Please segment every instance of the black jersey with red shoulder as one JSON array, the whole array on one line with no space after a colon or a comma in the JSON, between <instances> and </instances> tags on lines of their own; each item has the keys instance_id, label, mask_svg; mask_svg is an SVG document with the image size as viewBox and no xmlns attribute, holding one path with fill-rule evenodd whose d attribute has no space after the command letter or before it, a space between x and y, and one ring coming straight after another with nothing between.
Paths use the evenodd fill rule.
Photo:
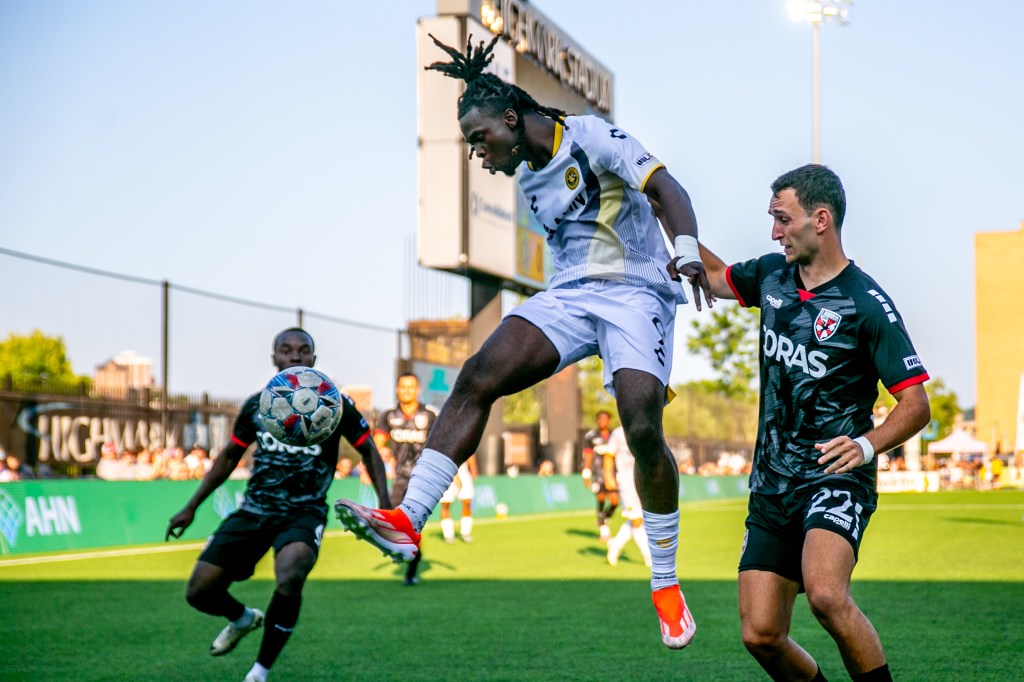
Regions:
<instances>
[{"instance_id":1,"label":"black jersey with red shoulder","mask_svg":"<svg viewBox=\"0 0 1024 682\"><path fill-rule=\"evenodd\" d=\"M256 442L252 470L241 508L254 513L268 515L279 515L313 511L327 515L326 494L332 482L338 459L340 441L342 436L354 446L360 445L370 434L369 427L349 396L341 393L342 417L338 426L325 441L315 445L303 446L291 446L280 442L262 428L256 417L259 406L259 393L248 398L234 424L231 440L242 448Z\"/></svg>"},{"instance_id":2,"label":"black jersey with red shoulder","mask_svg":"<svg viewBox=\"0 0 1024 682\"><path fill-rule=\"evenodd\" d=\"M858 437L872 429L872 410L878 394L879 380L892 394L929 378L912 344L899 312L882 288L851 261L835 278L809 291L804 290L795 264L788 264L782 254L771 254L730 266L726 272L728 283L742 306L760 308L760 403L758 436L750 482L750 491L770 494L781 493L829 478L850 478L874 491L876 487L876 464L867 463L846 474L825 475L815 445L839 436Z\"/></svg>"},{"instance_id":3,"label":"black jersey with red shoulder","mask_svg":"<svg viewBox=\"0 0 1024 682\"><path fill-rule=\"evenodd\" d=\"M375 432L388 438L391 443L391 449L395 459L395 477L407 480L425 445L429 432L438 416L438 411L434 406L417 403L416 409L410 414L404 413L398 404L385 411L379 416Z\"/></svg>"},{"instance_id":4,"label":"black jersey with red shoulder","mask_svg":"<svg viewBox=\"0 0 1024 682\"><path fill-rule=\"evenodd\" d=\"M591 450L594 454L591 465L591 480L592 484L600 487L604 485L604 457L610 457L614 460L614 453L607 447L611 434L611 430L604 432L597 428L593 428L586 432L583 438L583 444L584 450Z\"/></svg>"}]
</instances>

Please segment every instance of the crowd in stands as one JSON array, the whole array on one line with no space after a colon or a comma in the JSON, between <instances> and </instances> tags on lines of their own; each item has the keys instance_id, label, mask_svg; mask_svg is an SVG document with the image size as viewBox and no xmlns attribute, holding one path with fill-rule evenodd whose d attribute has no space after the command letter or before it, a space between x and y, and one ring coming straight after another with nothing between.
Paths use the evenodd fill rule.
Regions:
<instances>
[{"instance_id":1,"label":"crowd in stands","mask_svg":"<svg viewBox=\"0 0 1024 682\"><path fill-rule=\"evenodd\" d=\"M119 452L113 443L108 442L102 446L100 459L97 464L95 473L98 478L112 481L165 479L170 480L184 480L201 479L210 468L212 459L206 449L197 444L187 451L183 448L143 447L137 450L125 449Z\"/></svg>"},{"instance_id":2,"label":"crowd in stands","mask_svg":"<svg viewBox=\"0 0 1024 682\"><path fill-rule=\"evenodd\" d=\"M112 442L101 447L101 456L95 470L96 478L113 481L146 480L200 480L211 467L212 457L206 449L197 445L187 451L180 447L165 448L159 447L118 451ZM1004 469L1009 465L997 456L986 462L979 458L949 458L933 464L940 474L940 489L988 489L1000 487L1004 482ZM715 476L730 475L749 475L752 463L742 454L722 450L717 458L696 466L691 456L677 457L678 470L681 475ZM0 483L54 478L58 477L47 462L39 462L33 467L27 466L19 457L0 448ZM348 455L339 457L334 479L357 478L369 486L370 481L361 462L355 461ZM879 454L878 467L880 471L905 471L906 467L903 457ZM232 475L232 479L247 479L251 474L247 457L242 459ZM543 459L538 463L537 476L550 476L555 472L551 460ZM382 453L389 481L395 476L395 463L390 451Z\"/></svg>"}]
</instances>

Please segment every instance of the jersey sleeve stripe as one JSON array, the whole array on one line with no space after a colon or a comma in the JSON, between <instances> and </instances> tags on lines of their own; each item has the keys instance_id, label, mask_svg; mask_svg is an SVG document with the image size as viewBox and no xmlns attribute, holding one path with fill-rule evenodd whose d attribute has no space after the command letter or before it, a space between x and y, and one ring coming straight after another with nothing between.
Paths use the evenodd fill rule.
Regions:
<instances>
[{"instance_id":1,"label":"jersey sleeve stripe","mask_svg":"<svg viewBox=\"0 0 1024 682\"><path fill-rule=\"evenodd\" d=\"M640 186L640 190L644 191L645 188L648 181L655 171L665 167L664 164L659 163L648 172Z\"/></svg>"},{"instance_id":2,"label":"jersey sleeve stripe","mask_svg":"<svg viewBox=\"0 0 1024 682\"><path fill-rule=\"evenodd\" d=\"M356 442L352 443L352 447L358 447L362 444L370 437L370 432L368 429Z\"/></svg>"},{"instance_id":3,"label":"jersey sleeve stripe","mask_svg":"<svg viewBox=\"0 0 1024 682\"><path fill-rule=\"evenodd\" d=\"M247 448L250 444L243 441L233 434L231 436L232 443L233 442L240 447Z\"/></svg>"},{"instance_id":4,"label":"jersey sleeve stripe","mask_svg":"<svg viewBox=\"0 0 1024 682\"><path fill-rule=\"evenodd\" d=\"M742 296L738 292L732 278L731 271L733 266L729 265L727 268L725 273L726 281L739 304L743 307L748 307Z\"/></svg>"},{"instance_id":5,"label":"jersey sleeve stripe","mask_svg":"<svg viewBox=\"0 0 1024 682\"><path fill-rule=\"evenodd\" d=\"M916 384L922 383L930 379L929 374L925 373L907 379L887 388L890 394L894 394Z\"/></svg>"}]
</instances>

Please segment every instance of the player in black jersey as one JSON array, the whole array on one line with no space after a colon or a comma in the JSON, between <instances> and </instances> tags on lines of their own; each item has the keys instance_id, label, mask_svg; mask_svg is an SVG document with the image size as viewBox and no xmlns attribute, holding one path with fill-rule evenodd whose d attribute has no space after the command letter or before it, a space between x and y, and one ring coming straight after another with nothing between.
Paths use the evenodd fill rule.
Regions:
<instances>
[{"instance_id":1,"label":"player in black jersey","mask_svg":"<svg viewBox=\"0 0 1024 682\"><path fill-rule=\"evenodd\" d=\"M588 431L584 436L582 476L585 484L595 495L597 502L597 521L600 539L606 543L611 537L608 522L614 515L619 503L619 499L614 467L615 453L608 446L611 431L610 424L611 416L609 412L602 410L596 413L596 427Z\"/></svg>"},{"instance_id":2,"label":"player in black jersey","mask_svg":"<svg viewBox=\"0 0 1024 682\"><path fill-rule=\"evenodd\" d=\"M774 680L825 680L815 660L788 635L796 594L805 590L812 612L837 644L852 680L891 680L882 645L873 626L851 598L850 581L865 527L877 503L875 453L893 449L924 427L931 417L924 384L928 378L895 305L878 284L845 256L840 239L846 200L841 181L829 168L811 164L782 175L773 183L769 214L774 218L772 236L785 251L729 266L701 245L699 250L715 295L761 309L760 410L745 539L739 567L739 601L744 645ZM880 380L898 402L884 423L873 429L871 416Z\"/></svg>"},{"instance_id":3,"label":"player in black jersey","mask_svg":"<svg viewBox=\"0 0 1024 682\"><path fill-rule=\"evenodd\" d=\"M404 497L412 470L424 447L429 432L438 414L436 408L419 402L420 384L417 376L410 372L399 375L396 384L397 404L385 411L379 417L373 437L379 450L390 448L395 460L395 476L391 493L391 505L397 505ZM419 581L417 573L422 557L420 552L407 566L404 581L405 586L415 586Z\"/></svg>"},{"instance_id":4,"label":"player in black jersey","mask_svg":"<svg viewBox=\"0 0 1024 682\"><path fill-rule=\"evenodd\" d=\"M188 603L201 612L227 618L229 623L209 647L212 655L228 654L246 634L266 624L257 660L245 681L259 682L266 679L267 672L286 643L298 619L302 588L316 561L326 521L326 493L332 482L342 436L360 452L381 503L388 504L388 492L383 462L370 435L369 427L349 397L343 394L343 415L338 427L322 444L308 446L289 446L279 442L261 428L255 417L259 401L259 392L248 398L235 422L230 442L221 452L184 508L170 519L165 538L178 537L192 524L197 509L232 473L249 446L255 442L252 471L241 507L225 519L209 540L195 566L185 591ZM265 613L246 607L227 591L232 583L250 578L256 565L272 546L275 552L276 587ZM278 371L297 366L313 366L316 359L312 337L302 329L290 327L274 338L272 360Z\"/></svg>"}]
</instances>

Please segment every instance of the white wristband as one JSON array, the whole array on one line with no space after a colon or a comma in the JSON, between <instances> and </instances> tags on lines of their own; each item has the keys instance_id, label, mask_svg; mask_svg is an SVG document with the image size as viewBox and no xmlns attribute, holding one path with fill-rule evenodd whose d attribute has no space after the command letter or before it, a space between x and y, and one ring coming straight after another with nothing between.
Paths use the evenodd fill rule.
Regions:
<instances>
[{"instance_id":1,"label":"white wristband","mask_svg":"<svg viewBox=\"0 0 1024 682\"><path fill-rule=\"evenodd\" d=\"M590 468L584 468L581 473L583 478L588 478L588 479L592 477L592 473Z\"/></svg>"},{"instance_id":2,"label":"white wristband","mask_svg":"<svg viewBox=\"0 0 1024 682\"><path fill-rule=\"evenodd\" d=\"M700 261L698 243L695 237L688 235L677 235L674 240L675 255L675 259L681 259L683 263L687 263L695 261Z\"/></svg>"},{"instance_id":3,"label":"white wristband","mask_svg":"<svg viewBox=\"0 0 1024 682\"><path fill-rule=\"evenodd\" d=\"M875 451L869 440L865 436L861 436L852 440L861 446L864 456L864 463L869 463L874 459Z\"/></svg>"}]
</instances>

